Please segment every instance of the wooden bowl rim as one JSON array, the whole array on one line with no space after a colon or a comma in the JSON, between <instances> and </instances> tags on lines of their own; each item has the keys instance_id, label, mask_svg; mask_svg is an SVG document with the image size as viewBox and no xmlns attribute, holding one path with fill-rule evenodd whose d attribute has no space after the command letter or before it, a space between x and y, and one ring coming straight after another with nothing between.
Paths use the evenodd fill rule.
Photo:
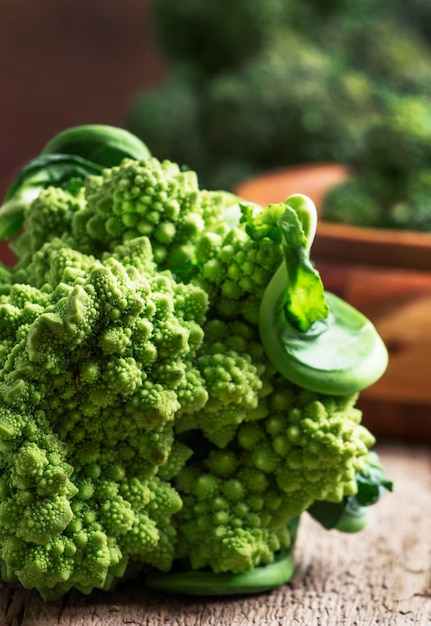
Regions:
<instances>
[{"instance_id":1,"label":"wooden bowl rim","mask_svg":"<svg viewBox=\"0 0 431 626\"><path fill-rule=\"evenodd\" d=\"M431 233L390 229L381 229L328 222L322 219L319 222L315 241L313 245L313 255L321 258L345 260L376 265L423 270L431 269ZM234 192L245 199L264 205L274 202L280 202L293 193L304 193L312 198L319 214L323 199L329 189L345 180L351 171L348 166L338 163L316 163L278 168L244 180L236 185Z\"/></svg>"}]
</instances>

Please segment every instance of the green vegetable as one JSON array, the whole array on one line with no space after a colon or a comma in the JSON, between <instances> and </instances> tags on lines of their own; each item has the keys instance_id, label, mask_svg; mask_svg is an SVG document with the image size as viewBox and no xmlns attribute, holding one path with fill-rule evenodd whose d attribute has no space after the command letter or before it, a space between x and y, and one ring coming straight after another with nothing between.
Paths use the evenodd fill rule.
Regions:
<instances>
[{"instance_id":1,"label":"green vegetable","mask_svg":"<svg viewBox=\"0 0 431 626\"><path fill-rule=\"evenodd\" d=\"M84 179L91 174L97 174L101 173L101 167L94 163L77 156L58 154L54 154L37 157L24 166L14 180L6 193L5 200L0 209L0 238L8 239L19 231L23 224L25 213L33 200L38 197L41 190L50 186L60 186L67 185L71 180Z\"/></svg>"},{"instance_id":2,"label":"green vegetable","mask_svg":"<svg viewBox=\"0 0 431 626\"><path fill-rule=\"evenodd\" d=\"M76 155L94 162L105 167L111 167L120 163L123 158L145 159L151 155L145 144L133 134L124 129L103 125L94 124L77 126L67 129L59 133L46 144L40 154L63 154Z\"/></svg>"},{"instance_id":3,"label":"green vegetable","mask_svg":"<svg viewBox=\"0 0 431 626\"><path fill-rule=\"evenodd\" d=\"M283 206L285 210L278 222L283 236L284 261L268 285L262 300L259 316L260 335L267 354L278 371L297 384L321 393L346 394L362 390L380 378L387 366L388 356L385 346L371 322L355 309L333 294L325 293L320 277L309 259L310 246L316 229L317 216L315 207L310 199L300 195L288 197ZM257 237L260 233L252 232L252 236Z\"/></svg>"},{"instance_id":4,"label":"green vegetable","mask_svg":"<svg viewBox=\"0 0 431 626\"><path fill-rule=\"evenodd\" d=\"M129 106L126 115L126 126L151 145L154 156L171 159L198 171L201 183L210 188L235 189L244 180L266 171L300 163L339 162L348 164L355 175L351 183L333 192L323 208L323 219L361 226L424 231L431 231L430 160L431 10L427 0L364 0L360 3L343 0L248 0L237 0L234 6L225 0L209 3L184 0L179 5L168 0L152 0L150 15L154 45L169 65L160 82L138 93Z\"/></svg>"},{"instance_id":5,"label":"green vegetable","mask_svg":"<svg viewBox=\"0 0 431 626\"><path fill-rule=\"evenodd\" d=\"M245 571L239 574L225 573L214 573L210 571L177 571L167 574L150 574L145 579L145 584L150 588L160 591L190 595L218 596L261 593L282 585L290 580L294 573L295 568L292 548L278 553L271 564L264 566L259 566L249 571ZM296 534L298 520L293 520L290 525L292 534Z\"/></svg>"},{"instance_id":6,"label":"green vegetable","mask_svg":"<svg viewBox=\"0 0 431 626\"><path fill-rule=\"evenodd\" d=\"M361 423L361 413L355 406L357 394L345 391L346 371L332 372L332 384L319 390L285 377L285 354L274 360L274 345L265 345L259 329L259 313L265 300L270 325L275 311L267 298L282 262L289 268L281 287L283 308L312 348L314 326L329 309L338 325L357 315L326 295L308 257L314 218L309 200L300 195L262 209L228 192L201 189L195 172L181 168L177 163L148 156L142 159L124 158L117 166L105 167L92 163L89 174L42 177L41 191L22 213L23 227L11 244L17 259L16 267L0 269L0 577L37 590L46 599L58 598L73 588L88 594L93 589L111 590L117 581L143 573L147 586L191 594L255 593L285 583L293 573L293 554L298 518L317 503L342 504L355 496L361 508L374 502L376 485L384 485L369 460L375 438ZM60 158L74 164L77 156L43 155L42 159ZM354 377L357 384L359 364L352 356ZM303 297L303 283L315 302ZM329 348L337 355L340 347L335 340Z\"/></svg>"},{"instance_id":7,"label":"green vegetable","mask_svg":"<svg viewBox=\"0 0 431 626\"><path fill-rule=\"evenodd\" d=\"M392 491L393 486L392 482L387 480L382 466L376 454L371 451L368 456L366 467L356 475L357 490L356 494L345 497L340 503L322 502L316 502L308 509L309 513L327 529L335 528L340 531L349 533L361 531L368 521L369 507L374 504L388 491Z\"/></svg>"},{"instance_id":8,"label":"green vegetable","mask_svg":"<svg viewBox=\"0 0 431 626\"><path fill-rule=\"evenodd\" d=\"M331 190L325 199L322 210L322 214L325 220L364 226L395 229L426 231L431 230L431 207L429 199L431 184L430 158L431 120L429 109L429 97L415 94L410 96L390 97L385 98L384 116L367 131L364 148L356 157L352 174L347 181Z\"/></svg>"},{"instance_id":9,"label":"green vegetable","mask_svg":"<svg viewBox=\"0 0 431 626\"><path fill-rule=\"evenodd\" d=\"M17 233L23 225L24 215L31 203L39 194L41 190L51 186L62 187L85 180L90 174L101 174L103 167L116 165L124 158L145 158L149 156L148 148L135 136L123 129L102 125L86 125L71 128L61 132L49 141L39 156L35 158L22 168L9 187L0 211L0 238L7 239Z\"/></svg>"}]
</instances>

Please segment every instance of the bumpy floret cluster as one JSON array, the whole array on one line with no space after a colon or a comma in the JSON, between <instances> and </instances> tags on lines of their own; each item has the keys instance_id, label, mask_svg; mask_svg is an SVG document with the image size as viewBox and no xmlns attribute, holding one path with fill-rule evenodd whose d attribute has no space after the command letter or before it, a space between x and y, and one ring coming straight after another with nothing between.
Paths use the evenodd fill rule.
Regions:
<instances>
[{"instance_id":1,"label":"bumpy floret cluster","mask_svg":"<svg viewBox=\"0 0 431 626\"><path fill-rule=\"evenodd\" d=\"M233 227L225 236L221 236L216 233L208 232L201 239L197 248L197 260L201 268L196 280L211 295L211 299L218 314L224 317L233 319L241 317L250 322L256 323L260 304L264 290L280 264L282 258L280 246L268 238L258 242L251 239L243 229Z\"/></svg>"},{"instance_id":2,"label":"bumpy floret cluster","mask_svg":"<svg viewBox=\"0 0 431 626\"><path fill-rule=\"evenodd\" d=\"M110 585L113 576L122 575L128 555L167 570L175 553L175 530L169 518L181 507L180 497L170 484L156 476L158 467L167 463L171 453L178 459L173 436L174 417L180 406L176 389L193 375L199 378L191 360L202 339L201 324L207 308L207 296L196 287L177 284L169 273L161 275L144 271L151 265L151 247L144 237L117 248L102 262L62 246L59 239L45 245L34 261L49 259L51 271L41 289L17 282L1 300L3 358L0 387L1 398L0 425L2 481L0 511L3 572L8 579L12 570L25 586L36 586L46 595L62 592L73 586L83 590ZM188 406L189 412L202 406L207 396L201 394L200 401ZM133 262L135 257L141 259L140 266Z\"/></svg>"},{"instance_id":3,"label":"bumpy floret cluster","mask_svg":"<svg viewBox=\"0 0 431 626\"><path fill-rule=\"evenodd\" d=\"M264 288L282 259L278 239L264 235L272 220L258 222L259 237L248 237L249 224L241 221L237 198L228 193L199 190L194 172L182 172L177 165L152 159L136 162L129 160L88 180L85 189L47 189L26 213L24 231L13 244L19 258L16 268L2 271L0 302L0 553L2 577L39 590L45 598L57 597L74 587L86 593L93 588L109 589L119 578L146 567L168 571L177 558L188 559L192 567L238 572L271 562L276 551L291 544L288 524L317 500L339 501L355 491L355 473L361 470L373 438L362 426L352 397L333 398L307 392L280 378L262 348L255 319ZM183 265L166 268L173 254L186 249Z\"/></svg>"},{"instance_id":4,"label":"bumpy floret cluster","mask_svg":"<svg viewBox=\"0 0 431 626\"><path fill-rule=\"evenodd\" d=\"M244 465L254 466L265 472L273 473L280 489L288 495L285 506L291 516L298 515L315 500L340 501L342 497L356 492L355 473L361 469L368 447L375 442L367 429L360 425L361 413L354 407L355 397L342 398L319 396L311 392L287 387L281 379L275 379L274 390L268 400L269 415L264 421L243 425L238 434L239 447L246 451Z\"/></svg>"},{"instance_id":5,"label":"bumpy floret cluster","mask_svg":"<svg viewBox=\"0 0 431 626\"><path fill-rule=\"evenodd\" d=\"M367 429L360 425L361 414L354 406L355 398L323 397L297 388L276 377L271 379L274 389L264 399L258 415L248 416L237 429L234 437L220 449L211 448L201 463L191 463L178 474L177 485L184 498L183 507L177 517L184 550L190 557L193 568L211 566L216 572L227 571L241 572L259 564L271 562L275 551L289 547L290 538L286 522L300 515L315 501L339 502L344 498L356 493L355 475L365 467L368 448L374 443L374 439Z\"/></svg>"},{"instance_id":6,"label":"bumpy floret cluster","mask_svg":"<svg viewBox=\"0 0 431 626\"><path fill-rule=\"evenodd\" d=\"M73 215L77 211L84 208L84 195L82 187L78 187L74 190L72 185L69 190L58 187L50 187L43 189L28 209L26 216L25 232L12 245L16 255L21 259L23 264L28 264L33 253L37 252L46 242L56 237L61 237L64 233L69 231Z\"/></svg>"},{"instance_id":7,"label":"bumpy floret cluster","mask_svg":"<svg viewBox=\"0 0 431 626\"><path fill-rule=\"evenodd\" d=\"M80 217L75 218L81 228L85 226L85 234L95 241L99 241L108 248L125 239L140 235L152 237L154 258L161 263L165 258L170 244L192 240L203 226L199 213L195 208L197 201L197 180L194 172L182 172L177 164L167 161L162 162L151 158L141 163L131 159L120 167L105 170L100 180L93 179L87 190L88 207L87 214L88 219L82 224Z\"/></svg>"},{"instance_id":8,"label":"bumpy floret cluster","mask_svg":"<svg viewBox=\"0 0 431 626\"><path fill-rule=\"evenodd\" d=\"M245 421L261 419L268 413L264 399L271 388L269 383L265 356L256 336L256 331L247 324L237 321L229 323L214 318L204 326L205 338L197 354L197 367L208 394L208 400L203 411L190 413L183 409L177 426L178 433L193 430L201 431L207 440L221 447L225 447L236 435L240 424Z\"/></svg>"},{"instance_id":9,"label":"bumpy floret cluster","mask_svg":"<svg viewBox=\"0 0 431 626\"><path fill-rule=\"evenodd\" d=\"M179 274L188 274L195 259L195 247L204 231L226 232L230 221L237 221L239 213L238 198L229 192L200 190L196 173L190 170L183 171L178 164L167 160L159 161L155 157L140 161L126 158L120 166L105 169L100 176L88 176L84 187L57 188L49 187L43 191L25 214L24 231L11 245L19 261L19 266L28 269L32 255L40 250L46 241L59 237L72 248L84 253L99 257L105 252L112 252L119 244L141 236L146 236L151 239L152 256L160 269L168 269ZM224 209L225 215L221 216L220 207Z\"/></svg>"}]
</instances>

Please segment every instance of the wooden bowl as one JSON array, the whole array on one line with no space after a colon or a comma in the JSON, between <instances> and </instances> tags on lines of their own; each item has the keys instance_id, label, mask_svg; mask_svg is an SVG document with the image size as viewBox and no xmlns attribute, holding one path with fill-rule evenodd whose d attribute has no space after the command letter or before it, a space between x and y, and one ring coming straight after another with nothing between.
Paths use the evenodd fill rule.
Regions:
<instances>
[{"instance_id":1,"label":"wooden bowl","mask_svg":"<svg viewBox=\"0 0 431 626\"><path fill-rule=\"evenodd\" d=\"M317 233L312 249L312 257L323 279L326 289L338 294L361 311L371 319L388 347L390 358L388 369L380 380L361 394L359 404L364 412L364 423L377 435L408 439L431 441L431 234L363 228L322 221L318 225ZM326 193L330 188L346 179L349 174L348 168L338 164L317 164L285 168L258 176L237 185L235 193L248 200L263 205L284 200L292 193L303 193L311 197L319 211Z\"/></svg>"}]
</instances>

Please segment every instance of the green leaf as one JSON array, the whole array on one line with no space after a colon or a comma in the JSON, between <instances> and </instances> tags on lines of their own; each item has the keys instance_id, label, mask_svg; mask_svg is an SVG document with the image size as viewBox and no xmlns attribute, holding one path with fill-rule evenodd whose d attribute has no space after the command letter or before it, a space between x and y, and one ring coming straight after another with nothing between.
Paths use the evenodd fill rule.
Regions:
<instances>
[{"instance_id":1,"label":"green leaf","mask_svg":"<svg viewBox=\"0 0 431 626\"><path fill-rule=\"evenodd\" d=\"M96 163L75 155L59 154L44 154L33 159L24 166L13 180L6 193L5 200L6 201L21 195L25 190L32 188L41 189L50 186L61 186L67 183L71 178L79 178L83 180L90 174L100 174L103 168Z\"/></svg>"},{"instance_id":2,"label":"green leaf","mask_svg":"<svg viewBox=\"0 0 431 626\"><path fill-rule=\"evenodd\" d=\"M137 137L125 129L113 126L100 124L88 124L67 128L56 135L43 147L42 154L62 154L75 155L89 160L104 167L112 167L119 164L124 158L143 159L150 157L150 152L147 146Z\"/></svg>"},{"instance_id":3,"label":"green leaf","mask_svg":"<svg viewBox=\"0 0 431 626\"><path fill-rule=\"evenodd\" d=\"M276 242L281 242L282 234L279 225L279 221L286 209L286 205L282 203L268 205L264 210L256 204L242 202L240 205L242 216L239 222L244 223L246 232L249 237L255 241L258 241L266 237Z\"/></svg>"},{"instance_id":4,"label":"green leaf","mask_svg":"<svg viewBox=\"0 0 431 626\"><path fill-rule=\"evenodd\" d=\"M34 199L38 196L41 190L50 186L67 186L72 180L76 186L78 180L82 184L87 176L100 174L102 170L101 166L80 157L72 155L54 154L46 154L33 159L22 168L12 182L7 191L4 202L0 208L0 239L8 239L19 231L23 224L26 210Z\"/></svg>"},{"instance_id":5,"label":"green leaf","mask_svg":"<svg viewBox=\"0 0 431 626\"><path fill-rule=\"evenodd\" d=\"M356 479L358 490L355 498L359 505L364 506L370 506L379 500L385 491L392 491L393 487L393 483L387 479L383 468L376 453L371 452L369 456L367 468L358 474Z\"/></svg>"},{"instance_id":6,"label":"green leaf","mask_svg":"<svg viewBox=\"0 0 431 626\"><path fill-rule=\"evenodd\" d=\"M326 529L329 530L335 528L342 516L346 505L344 499L343 501L336 503L325 501L316 501L308 508L307 512Z\"/></svg>"},{"instance_id":7,"label":"green leaf","mask_svg":"<svg viewBox=\"0 0 431 626\"><path fill-rule=\"evenodd\" d=\"M25 213L29 205L42 189L52 186L82 185L87 176L100 174L104 168L117 165L125 158L142 159L151 156L147 146L138 138L127 130L107 125L94 125L77 126L63 130L51 139L46 145L39 156L33 159L23 167L8 188L3 204L0 208L0 239L8 239L19 231L23 224Z\"/></svg>"},{"instance_id":8,"label":"green leaf","mask_svg":"<svg viewBox=\"0 0 431 626\"><path fill-rule=\"evenodd\" d=\"M325 298L324 288L320 276L311 262L309 256L309 241L297 212L287 204L286 209L278 223L283 235L282 245L288 277L288 281L282 305L284 314L291 325L301 331L308 331L317 320L326 319L329 311Z\"/></svg>"},{"instance_id":9,"label":"green leaf","mask_svg":"<svg viewBox=\"0 0 431 626\"><path fill-rule=\"evenodd\" d=\"M374 383L385 371L388 361L387 350L373 324L356 309L333 294L326 292L318 272L314 268L309 257L310 249L316 228L317 216L315 207L311 200L300 194L288 198L283 205L285 209L278 222L278 227L283 237L281 243L284 254L284 261L271 280L264 293L259 312L259 330L262 343L269 359L282 376L299 386L321 393L332 395L344 395L358 392ZM258 216L260 229L265 220L262 216Z\"/></svg>"}]
</instances>

